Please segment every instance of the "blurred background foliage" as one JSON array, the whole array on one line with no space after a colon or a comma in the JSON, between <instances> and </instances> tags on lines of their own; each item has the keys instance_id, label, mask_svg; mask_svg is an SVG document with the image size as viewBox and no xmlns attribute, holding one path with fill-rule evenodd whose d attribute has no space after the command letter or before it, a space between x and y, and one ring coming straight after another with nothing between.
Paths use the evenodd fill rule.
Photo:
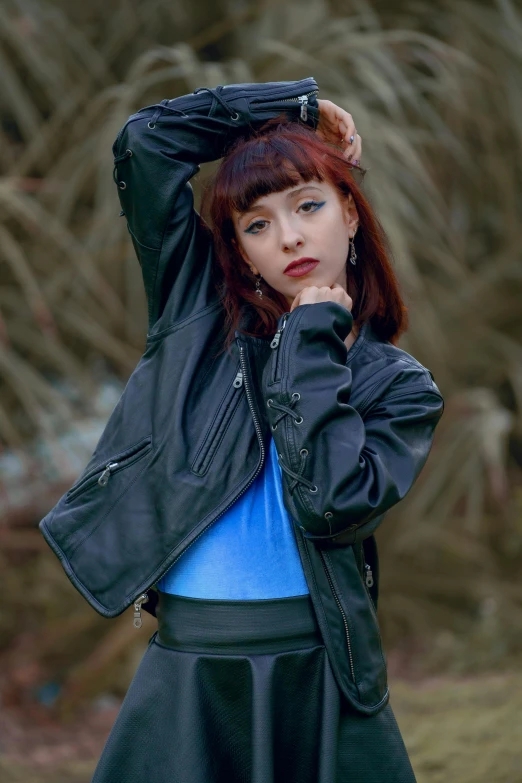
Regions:
<instances>
[{"instance_id":1,"label":"blurred background foliage","mask_svg":"<svg viewBox=\"0 0 522 783\"><path fill-rule=\"evenodd\" d=\"M121 697L155 623L150 617L139 634L127 613L110 623L96 615L70 585L37 530L37 524L80 473L145 346L146 308L140 272L122 217L112 176L112 141L130 113L147 104L203 87L234 82L292 80L314 75L321 95L350 110L364 142L365 188L391 239L396 266L410 310L411 328L399 344L431 369L447 403L427 466L409 496L391 513L377 534L381 564L380 620L392 671L419 677L443 672L458 675L519 667L522 644L522 598L520 568L522 549L522 221L522 12L512 0L418 0L321 0L277 1L99 0L1 0L0 13L0 563L2 594L0 637L4 706L27 711L42 705L66 717L99 700ZM193 183L197 196L213 164L203 168Z\"/></svg>"}]
</instances>

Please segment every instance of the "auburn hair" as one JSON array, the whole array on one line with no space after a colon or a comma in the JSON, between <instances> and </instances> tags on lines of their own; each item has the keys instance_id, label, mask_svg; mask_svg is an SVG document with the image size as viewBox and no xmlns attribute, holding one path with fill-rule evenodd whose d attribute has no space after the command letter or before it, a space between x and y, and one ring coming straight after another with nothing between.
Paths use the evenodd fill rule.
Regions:
<instances>
[{"instance_id":1,"label":"auburn hair","mask_svg":"<svg viewBox=\"0 0 522 783\"><path fill-rule=\"evenodd\" d=\"M262 298L255 294L255 276L242 258L237 247L233 216L234 211L244 212L259 198L314 179L328 182L345 198L351 193L359 218L359 223L354 242L357 259L356 266L346 261L347 290L353 302L352 315L355 323L360 326L369 319L378 338L396 344L400 335L408 328L408 314L392 264L392 256L386 234L354 176L354 171L363 176L366 170L354 166L345 158L340 148L322 140L314 130L282 115L272 119L246 137L240 137L228 148L214 176L204 189L201 205L203 224L212 234L217 266L214 270L215 283L225 310L226 350L231 345L246 309L249 329L241 329L244 334L265 338L273 335L277 328L277 319L290 308L285 296L264 282Z\"/></svg>"}]
</instances>

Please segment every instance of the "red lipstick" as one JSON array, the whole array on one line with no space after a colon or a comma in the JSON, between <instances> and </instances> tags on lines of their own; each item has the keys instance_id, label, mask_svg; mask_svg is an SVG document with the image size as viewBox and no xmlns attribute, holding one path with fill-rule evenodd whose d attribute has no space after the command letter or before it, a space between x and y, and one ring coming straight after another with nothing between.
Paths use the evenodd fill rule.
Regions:
<instances>
[{"instance_id":1,"label":"red lipstick","mask_svg":"<svg viewBox=\"0 0 522 783\"><path fill-rule=\"evenodd\" d=\"M288 264L283 273L295 277L299 277L304 275L315 269L319 262L319 260L308 257L303 257Z\"/></svg>"}]
</instances>

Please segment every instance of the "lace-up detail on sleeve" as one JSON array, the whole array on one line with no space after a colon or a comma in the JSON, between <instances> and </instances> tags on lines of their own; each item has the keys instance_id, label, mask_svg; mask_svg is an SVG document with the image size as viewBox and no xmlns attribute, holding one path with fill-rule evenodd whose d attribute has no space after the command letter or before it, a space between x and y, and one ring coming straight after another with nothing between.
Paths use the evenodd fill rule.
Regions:
<instances>
[{"instance_id":1,"label":"lace-up detail on sleeve","mask_svg":"<svg viewBox=\"0 0 522 783\"><path fill-rule=\"evenodd\" d=\"M126 183L122 180L118 180L117 171L117 165L131 157L133 153L130 149L126 149L124 153L115 157L113 161L114 165L113 170L113 180L122 190L126 188Z\"/></svg>"},{"instance_id":2,"label":"lace-up detail on sleeve","mask_svg":"<svg viewBox=\"0 0 522 783\"><path fill-rule=\"evenodd\" d=\"M204 91L209 92L225 111L229 115L231 120L237 121L240 117L239 113L231 109L226 102L217 91L216 88L201 87L194 90L194 94Z\"/></svg>"},{"instance_id":3,"label":"lace-up detail on sleeve","mask_svg":"<svg viewBox=\"0 0 522 783\"><path fill-rule=\"evenodd\" d=\"M292 471L282 460L282 455L278 453L278 462L282 470L294 480L289 483L289 490L291 494L299 482L307 486L310 492L314 493L318 491L318 487L302 475L308 451L303 447L300 451L300 459L299 472ZM278 424L287 414L292 417L296 425L300 424L305 420L294 409L295 405L300 398L299 392L294 392L288 405L276 402L271 398L267 400L267 407L281 411L275 418L271 428L273 432L277 428Z\"/></svg>"},{"instance_id":4,"label":"lace-up detail on sleeve","mask_svg":"<svg viewBox=\"0 0 522 783\"><path fill-rule=\"evenodd\" d=\"M296 413L293 409L296 403L300 398L300 394L297 392L293 392L289 405L274 402L271 398L267 400L267 406L270 408L282 411L275 419L271 427L272 431L276 429L279 422L286 415L292 416L296 425L303 423L303 418Z\"/></svg>"},{"instance_id":5,"label":"lace-up detail on sleeve","mask_svg":"<svg viewBox=\"0 0 522 783\"><path fill-rule=\"evenodd\" d=\"M294 472L287 466L286 466L282 460L282 455L278 453L278 463L283 471L294 479L292 482L289 482L289 492L292 494L299 481L306 486L307 486L310 492L314 493L318 491L318 487L303 476L301 471L303 470L308 453L308 449L300 449L300 458L299 473Z\"/></svg>"}]
</instances>

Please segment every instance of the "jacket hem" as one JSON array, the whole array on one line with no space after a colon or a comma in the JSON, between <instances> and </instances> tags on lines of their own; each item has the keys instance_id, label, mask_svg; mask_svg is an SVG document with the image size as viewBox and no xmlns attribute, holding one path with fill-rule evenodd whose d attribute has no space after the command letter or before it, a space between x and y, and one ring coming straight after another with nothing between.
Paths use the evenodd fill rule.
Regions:
<instances>
[{"instance_id":1,"label":"jacket hem","mask_svg":"<svg viewBox=\"0 0 522 783\"><path fill-rule=\"evenodd\" d=\"M81 581L76 576L64 552L53 537L48 528L45 520L42 520L39 526L41 533L48 544L60 561L67 576L73 585L96 611L101 615L107 618L112 618L121 614L132 604L132 600L127 604L118 607L114 610L110 610L102 604L92 595Z\"/></svg>"}]
</instances>

